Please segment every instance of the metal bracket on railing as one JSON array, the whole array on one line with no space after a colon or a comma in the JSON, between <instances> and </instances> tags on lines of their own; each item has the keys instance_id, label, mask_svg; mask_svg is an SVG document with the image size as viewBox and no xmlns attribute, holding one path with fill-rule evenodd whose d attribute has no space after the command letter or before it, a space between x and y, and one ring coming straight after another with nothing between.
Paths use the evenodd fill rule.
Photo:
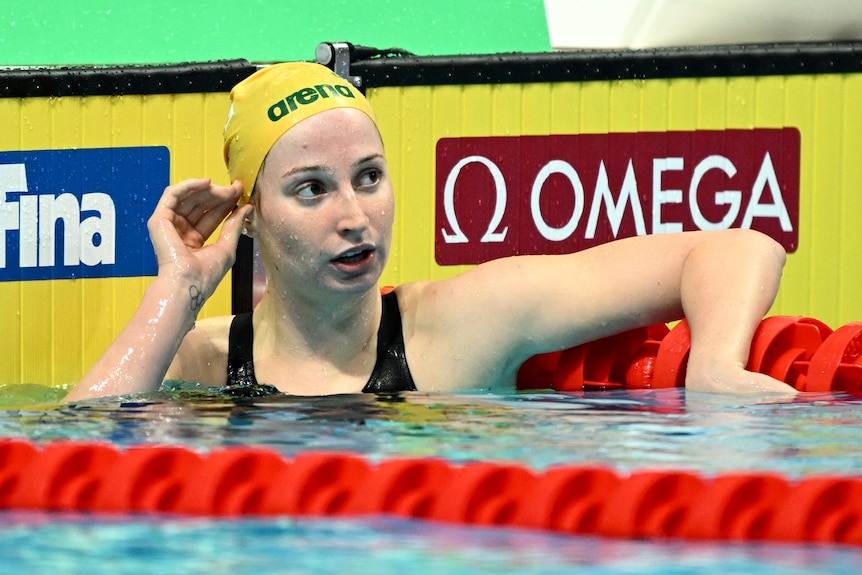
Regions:
<instances>
[{"instance_id":1,"label":"metal bracket on railing","mask_svg":"<svg viewBox=\"0 0 862 575\"><path fill-rule=\"evenodd\" d=\"M317 63L326 66L358 88L362 89L362 78L358 76L352 76L350 73L350 67L353 51L353 45L346 42L325 42L319 44L315 51L315 58Z\"/></svg>"}]
</instances>

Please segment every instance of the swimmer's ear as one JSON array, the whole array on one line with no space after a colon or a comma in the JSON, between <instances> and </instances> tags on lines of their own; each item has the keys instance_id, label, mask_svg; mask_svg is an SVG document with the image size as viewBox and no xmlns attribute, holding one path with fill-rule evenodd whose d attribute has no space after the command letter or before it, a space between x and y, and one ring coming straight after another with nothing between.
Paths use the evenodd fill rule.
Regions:
<instances>
[{"instance_id":1,"label":"swimmer's ear","mask_svg":"<svg viewBox=\"0 0 862 575\"><path fill-rule=\"evenodd\" d=\"M242 232L243 235L254 238L256 230L255 221L255 213L253 209L245 219L243 223Z\"/></svg>"}]
</instances>

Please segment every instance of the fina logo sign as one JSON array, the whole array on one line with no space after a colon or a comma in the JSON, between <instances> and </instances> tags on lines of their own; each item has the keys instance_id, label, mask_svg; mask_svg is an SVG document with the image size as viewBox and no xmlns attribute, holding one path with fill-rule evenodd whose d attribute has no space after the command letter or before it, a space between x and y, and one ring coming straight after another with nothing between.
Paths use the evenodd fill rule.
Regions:
<instances>
[{"instance_id":1,"label":"fina logo sign","mask_svg":"<svg viewBox=\"0 0 862 575\"><path fill-rule=\"evenodd\" d=\"M166 146L88 149L0 152L0 281L153 276L158 272L145 223L169 181L169 152Z\"/></svg>"}]
</instances>

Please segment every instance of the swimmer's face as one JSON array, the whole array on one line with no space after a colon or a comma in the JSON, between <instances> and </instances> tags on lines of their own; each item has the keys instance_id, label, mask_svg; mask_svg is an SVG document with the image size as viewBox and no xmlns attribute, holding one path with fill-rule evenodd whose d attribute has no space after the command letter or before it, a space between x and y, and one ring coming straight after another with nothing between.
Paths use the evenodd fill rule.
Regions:
<instances>
[{"instance_id":1,"label":"swimmer's face","mask_svg":"<svg viewBox=\"0 0 862 575\"><path fill-rule=\"evenodd\" d=\"M261 169L252 201L255 206L252 227L266 265L269 283L283 276L293 288L299 286L313 290L362 291L375 287L388 259L393 221L394 198L380 135L372 120L362 112L348 107L325 111L304 120L286 132L272 147Z\"/></svg>"}]
</instances>

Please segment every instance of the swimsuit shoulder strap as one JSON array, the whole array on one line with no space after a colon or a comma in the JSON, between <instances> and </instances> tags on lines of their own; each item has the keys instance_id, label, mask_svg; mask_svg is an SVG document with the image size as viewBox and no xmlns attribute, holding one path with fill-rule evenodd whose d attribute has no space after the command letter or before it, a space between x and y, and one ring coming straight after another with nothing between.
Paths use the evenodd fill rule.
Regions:
<instances>
[{"instance_id":1,"label":"swimsuit shoulder strap","mask_svg":"<svg viewBox=\"0 0 862 575\"><path fill-rule=\"evenodd\" d=\"M396 294L393 290L382 297L382 312L377 341L377 359L371 376L363 391L369 393L407 391L412 391L416 389L406 358L401 315Z\"/></svg>"},{"instance_id":2,"label":"swimsuit shoulder strap","mask_svg":"<svg viewBox=\"0 0 862 575\"><path fill-rule=\"evenodd\" d=\"M252 312L236 314L231 323L229 334L229 342L228 363L227 386L256 386L257 382L254 371L253 354L253 335Z\"/></svg>"}]
</instances>

